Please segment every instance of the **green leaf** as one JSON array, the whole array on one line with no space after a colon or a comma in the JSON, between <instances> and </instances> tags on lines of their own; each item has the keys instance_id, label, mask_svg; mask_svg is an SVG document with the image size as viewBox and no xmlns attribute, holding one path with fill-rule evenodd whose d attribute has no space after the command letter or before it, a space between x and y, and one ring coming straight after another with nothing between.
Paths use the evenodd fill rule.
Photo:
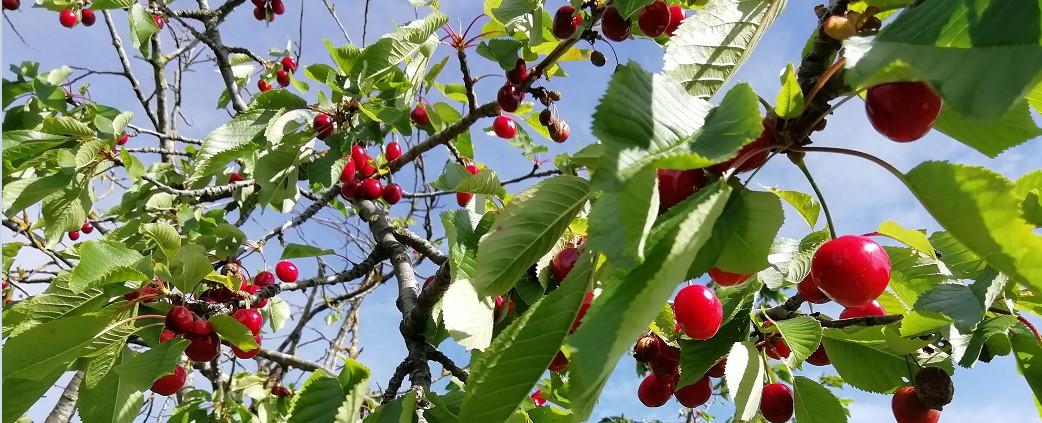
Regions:
<instances>
[{"instance_id":1,"label":"green leaf","mask_svg":"<svg viewBox=\"0 0 1042 423\"><path fill-rule=\"evenodd\" d=\"M930 235L929 240L936 251L941 253L940 259L956 279L975 279L986 266L983 260L971 251L964 245L954 238L951 233L944 231L938 231Z\"/></svg>"},{"instance_id":2,"label":"green leaf","mask_svg":"<svg viewBox=\"0 0 1042 423\"><path fill-rule=\"evenodd\" d=\"M370 373L368 368L355 360L348 358L344 358L344 366L337 378L339 384L345 395L343 400L337 410L337 415L334 421L352 423L358 421L358 415L364 404L368 393L368 380ZM327 407L329 402L325 402Z\"/></svg>"},{"instance_id":3,"label":"green leaf","mask_svg":"<svg viewBox=\"0 0 1042 423\"><path fill-rule=\"evenodd\" d=\"M1026 222L1021 215L1019 200L1010 194L1014 189L1013 184L999 174L984 168L950 164L945 162L924 162L907 174L907 184L934 218L958 240L994 268L1014 279L1024 280L1035 292L1042 292L1042 237L1034 233L1034 226Z\"/></svg>"},{"instance_id":4,"label":"green leaf","mask_svg":"<svg viewBox=\"0 0 1042 423\"><path fill-rule=\"evenodd\" d=\"M570 359L570 399L573 405L573 411L580 420L588 417L599 393L619 358L631 347L632 343L658 315L661 306L673 292L678 282L684 280L688 269L696 254L708 238L712 227L723 210L731 191L729 185L718 183L709 186L672 208L668 214L677 217L665 221L656 228L650 239L656 239L645 262L621 276L621 280L608 284L598 299L592 305L578 331L569 338L568 346L573 352Z\"/></svg>"},{"instance_id":5,"label":"green leaf","mask_svg":"<svg viewBox=\"0 0 1042 423\"><path fill-rule=\"evenodd\" d=\"M984 316L985 308L981 301L968 286L956 283L945 283L939 285L932 290L919 297L913 309L920 312L930 312L946 316L952 320L960 332L967 333L973 331Z\"/></svg>"},{"instance_id":6,"label":"green leaf","mask_svg":"<svg viewBox=\"0 0 1042 423\"><path fill-rule=\"evenodd\" d=\"M758 413L761 394L764 381L764 365L757 349L750 341L744 341L733 345L727 357L727 364L725 368L725 380L728 391L734 402L735 408L734 421L749 421Z\"/></svg>"},{"instance_id":7,"label":"green leaf","mask_svg":"<svg viewBox=\"0 0 1042 423\"><path fill-rule=\"evenodd\" d=\"M131 6L137 3L136 0L94 0L91 4L91 9L96 11L101 10L119 9L123 9Z\"/></svg>"},{"instance_id":8,"label":"green leaf","mask_svg":"<svg viewBox=\"0 0 1042 423\"><path fill-rule=\"evenodd\" d=\"M388 403L381 405L363 420L363 423L412 423L416 421L416 400L417 400L415 391L410 390L407 394Z\"/></svg>"},{"instance_id":9,"label":"green leaf","mask_svg":"<svg viewBox=\"0 0 1042 423\"><path fill-rule=\"evenodd\" d=\"M197 245L185 245L170 259L171 283L177 288L186 294L194 291L200 281L214 270L213 266L205 254L203 248Z\"/></svg>"},{"instance_id":10,"label":"green leaf","mask_svg":"<svg viewBox=\"0 0 1042 423\"><path fill-rule=\"evenodd\" d=\"M793 383L795 393L794 404L797 423L846 423L848 419L846 410L839 398L828 389L817 382L802 376L795 376Z\"/></svg>"},{"instance_id":11,"label":"green leaf","mask_svg":"<svg viewBox=\"0 0 1042 423\"><path fill-rule=\"evenodd\" d=\"M119 379L131 389L136 390L145 390L156 380L161 377L172 373L175 366L181 361L181 355L190 342L185 339L177 338L154 346L149 350L130 358L125 358L120 364L116 366L113 373L119 375Z\"/></svg>"},{"instance_id":12,"label":"green leaf","mask_svg":"<svg viewBox=\"0 0 1042 423\"><path fill-rule=\"evenodd\" d=\"M845 41L846 79L855 89L895 80L921 79L930 82L949 106L964 116L979 119L998 119L1007 113L1037 82L1037 70L1042 68L1042 47L1039 42L1040 21L1038 17L1039 2L1035 0L1019 2L1015 5L985 0L973 0L957 2L924 2L899 14L893 22L887 25L873 38L854 37ZM993 78L994 68L1008 69L1001 78Z\"/></svg>"},{"instance_id":13,"label":"green leaf","mask_svg":"<svg viewBox=\"0 0 1042 423\"><path fill-rule=\"evenodd\" d=\"M780 77L782 86L776 98L775 112L779 118L786 119L793 119L800 116L804 112L805 103L802 89L798 83L793 65L789 63Z\"/></svg>"},{"instance_id":14,"label":"green leaf","mask_svg":"<svg viewBox=\"0 0 1042 423\"><path fill-rule=\"evenodd\" d=\"M612 5L617 9L620 15L624 18L629 18L640 10L654 1L652 0L619 0L613 1Z\"/></svg>"},{"instance_id":15,"label":"green leaf","mask_svg":"<svg viewBox=\"0 0 1042 423\"><path fill-rule=\"evenodd\" d=\"M679 343L681 351L680 361L681 377L676 386L681 387L687 386L698 381L711 368L718 362L727 356L735 344L747 336L749 321L749 309L738 312L734 318L722 326L715 336L707 340L701 341L696 341L681 339Z\"/></svg>"},{"instance_id":16,"label":"green leaf","mask_svg":"<svg viewBox=\"0 0 1042 423\"><path fill-rule=\"evenodd\" d=\"M95 135L95 131L85 124L74 118L66 116L61 116L57 117L49 117L44 119L41 129L41 131L50 134L76 136L87 137L91 137Z\"/></svg>"},{"instance_id":17,"label":"green leaf","mask_svg":"<svg viewBox=\"0 0 1042 423\"><path fill-rule=\"evenodd\" d=\"M975 119L963 116L953 109L948 107L943 108L933 127L944 134L993 158L1006 150L1042 135L1042 130L1037 126L1032 117L1027 102L1022 100L1015 105L999 118L992 120Z\"/></svg>"},{"instance_id":18,"label":"green leaf","mask_svg":"<svg viewBox=\"0 0 1042 423\"><path fill-rule=\"evenodd\" d=\"M594 203L589 217L590 223L588 237L590 247L605 253L612 262L620 265L635 264L643 260L646 240L657 215L658 209L656 182L656 171L652 168L640 172L626 182L620 192L606 192Z\"/></svg>"},{"instance_id":19,"label":"green leaf","mask_svg":"<svg viewBox=\"0 0 1042 423\"><path fill-rule=\"evenodd\" d=\"M511 39L492 39L490 40L481 42L476 48L476 52L480 55L490 60L497 62L503 70L510 70L514 68L518 58L518 54L522 46L521 42ZM501 22L506 22L531 11L538 7L538 2L530 0L508 0L504 3L520 4L518 3L530 3L531 9L525 10L520 14L514 15L510 9L504 10L506 5L502 3L499 8L493 9L494 17ZM509 14L509 16L498 15L501 13Z\"/></svg>"},{"instance_id":20,"label":"green leaf","mask_svg":"<svg viewBox=\"0 0 1042 423\"><path fill-rule=\"evenodd\" d=\"M660 75L653 75L644 71L634 62L617 69L594 114L593 133L604 145L604 153L593 176L594 183L609 192L619 192L624 183L645 168L696 169L725 161L735 156L740 147L756 138L763 130L756 96L748 84L739 84L731 89L711 114L709 102L689 95L673 81Z\"/></svg>"},{"instance_id":21,"label":"green leaf","mask_svg":"<svg viewBox=\"0 0 1042 423\"><path fill-rule=\"evenodd\" d=\"M451 162L446 165L444 172L430 185L434 188L446 191L494 195L501 198L505 196L506 192L495 173L489 168L481 169L478 174L472 174L463 166L455 162Z\"/></svg>"},{"instance_id":22,"label":"green leaf","mask_svg":"<svg viewBox=\"0 0 1042 423\"><path fill-rule=\"evenodd\" d=\"M811 229L815 227L820 214L821 206L816 199L812 196L803 192L787 190L779 190L771 187L770 192L776 195L794 208L801 217L807 222Z\"/></svg>"},{"instance_id":23,"label":"green leaf","mask_svg":"<svg viewBox=\"0 0 1042 423\"><path fill-rule=\"evenodd\" d=\"M157 223L147 223L140 226L140 232L150 239L162 252L165 257L170 258L174 257L181 245L181 241L180 236L177 231L172 225L162 222Z\"/></svg>"},{"instance_id":24,"label":"green leaf","mask_svg":"<svg viewBox=\"0 0 1042 423\"><path fill-rule=\"evenodd\" d=\"M322 249L309 245L290 243L284 248L280 259L283 260L297 258L316 257L336 253L332 250L328 249Z\"/></svg>"},{"instance_id":25,"label":"green leaf","mask_svg":"<svg viewBox=\"0 0 1042 423\"><path fill-rule=\"evenodd\" d=\"M850 334L836 329L825 329L822 342L835 369L847 384L864 391L879 393L887 393L905 384L904 378L908 373L908 363L903 355L893 351L887 347L887 340L883 336L867 339L851 339Z\"/></svg>"},{"instance_id":26,"label":"green leaf","mask_svg":"<svg viewBox=\"0 0 1042 423\"><path fill-rule=\"evenodd\" d=\"M72 270L69 282L69 288L75 292L79 292L89 287L111 282L116 282L128 280L147 280L144 274L136 269L138 262L142 260L143 256L137 252L118 242L105 240L93 240L79 243L80 260Z\"/></svg>"},{"instance_id":27,"label":"green leaf","mask_svg":"<svg viewBox=\"0 0 1042 423\"><path fill-rule=\"evenodd\" d=\"M337 407L331 406L344 400L344 392L337 379L329 375L324 371L320 369L314 372L303 384L294 397L287 421L291 423L302 422L334 422L337 412Z\"/></svg>"},{"instance_id":28,"label":"green leaf","mask_svg":"<svg viewBox=\"0 0 1042 423\"><path fill-rule=\"evenodd\" d=\"M910 248L885 246L884 249L891 260L891 279L888 286L904 304L909 310L919 297L939 284L949 279L948 275L944 272L934 257L928 256Z\"/></svg>"},{"instance_id":29,"label":"green leaf","mask_svg":"<svg viewBox=\"0 0 1042 423\"><path fill-rule=\"evenodd\" d=\"M267 321L271 330L273 333L279 331L291 317L291 312L289 306L285 301L278 297L273 297L269 299L269 304L260 310L265 321Z\"/></svg>"},{"instance_id":30,"label":"green leaf","mask_svg":"<svg viewBox=\"0 0 1042 423\"><path fill-rule=\"evenodd\" d=\"M424 18L399 27L395 32L385 35L372 44L365 48L359 61L365 64L365 74L359 79L374 79L389 71L407 58L411 57L419 51L433 34L448 21L447 16L439 12L435 11Z\"/></svg>"},{"instance_id":31,"label":"green leaf","mask_svg":"<svg viewBox=\"0 0 1042 423\"><path fill-rule=\"evenodd\" d=\"M18 419L31 408L57 381L64 374L64 369L58 369L38 380L16 379L9 379L5 376L2 385L6 387L17 386L17 389L2 389L2 395L3 406L1 409L3 422L11 422L15 421L24 422Z\"/></svg>"},{"instance_id":32,"label":"green leaf","mask_svg":"<svg viewBox=\"0 0 1042 423\"><path fill-rule=\"evenodd\" d=\"M747 59L763 35L786 6L787 0L713 0L696 14L687 17L665 45L663 72L678 81L693 95L703 98L712 97L729 79Z\"/></svg>"},{"instance_id":33,"label":"green leaf","mask_svg":"<svg viewBox=\"0 0 1042 423\"><path fill-rule=\"evenodd\" d=\"M203 141L198 158L197 166L188 181L193 184L217 173L233 160L244 157L249 153L257 149L262 143L261 137L269 122L274 119L278 112L271 110L256 109L241 113L228 122L208 134Z\"/></svg>"},{"instance_id":34,"label":"green leaf","mask_svg":"<svg viewBox=\"0 0 1042 423\"><path fill-rule=\"evenodd\" d=\"M159 32L159 28L152 18L152 15L141 5L135 2L131 7L128 14L129 18L129 26L131 34L131 43L133 47L137 49L143 57L150 57L149 52L150 48L149 41L153 35Z\"/></svg>"},{"instance_id":35,"label":"green leaf","mask_svg":"<svg viewBox=\"0 0 1042 423\"><path fill-rule=\"evenodd\" d=\"M1017 317L1009 315L1002 315L987 319L980 324L974 332L969 342L965 344L953 343L953 347L952 358L962 367L969 368L973 366L977 361L987 340L993 336L1008 336L1009 329L1018 323ZM963 348L955 348L961 346Z\"/></svg>"},{"instance_id":36,"label":"green leaf","mask_svg":"<svg viewBox=\"0 0 1042 423\"><path fill-rule=\"evenodd\" d=\"M589 196L589 182L579 177L563 175L545 180L515 196L509 204L502 209L494 227L487 237L481 241L477 256L477 271L473 283L481 295L498 295L507 292L530 266L551 248L580 209L584 208Z\"/></svg>"},{"instance_id":37,"label":"green leaf","mask_svg":"<svg viewBox=\"0 0 1042 423\"><path fill-rule=\"evenodd\" d=\"M59 369L63 370L76 359L89 353L94 342L112 323L112 313L100 313L71 317L55 320L36 326L8 339L4 346L3 360L4 380L13 379L27 379L34 380L46 377ZM40 342L43 338L48 342Z\"/></svg>"},{"instance_id":38,"label":"green leaf","mask_svg":"<svg viewBox=\"0 0 1042 423\"><path fill-rule=\"evenodd\" d=\"M1019 371L1027 382L1035 396L1036 403L1042 401L1042 346L1036 336L1023 324L1019 324L1010 332L1010 337Z\"/></svg>"},{"instance_id":39,"label":"green leaf","mask_svg":"<svg viewBox=\"0 0 1042 423\"><path fill-rule=\"evenodd\" d=\"M929 257L934 257L936 254L931 244L924 231L914 230L908 229L893 221L886 221L881 224L877 230L879 234L889 237L915 249Z\"/></svg>"},{"instance_id":40,"label":"green leaf","mask_svg":"<svg viewBox=\"0 0 1042 423\"><path fill-rule=\"evenodd\" d=\"M820 323L815 319L809 316L799 316L795 318L775 322L778 329L786 343L791 350L791 354L785 358L786 363L792 367L799 367L804 360L816 351L820 344L821 340L822 329Z\"/></svg>"},{"instance_id":41,"label":"green leaf","mask_svg":"<svg viewBox=\"0 0 1042 423\"><path fill-rule=\"evenodd\" d=\"M225 314L216 314L208 320L212 326L214 331L224 339L243 351L251 351L260 347L253 338L253 334L250 329L234 318Z\"/></svg>"},{"instance_id":42,"label":"green leaf","mask_svg":"<svg viewBox=\"0 0 1042 423\"><path fill-rule=\"evenodd\" d=\"M720 254L716 261L716 267L729 272L749 274L762 270L768 266L768 256L774 240L784 220L783 212L780 201L777 197L767 192L740 190L732 197L713 230L715 236L714 245L718 245Z\"/></svg>"},{"instance_id":43,"label":"green leaf","mask_svg":"<svg viewBox=\"0 0 1042 423\"><path fill-rule=\"evenodd\" d=\"M77 413L83 423L129 423L134 421L140 411L143 397L142 390L146 388L136 388L131 386L117 372L109 372L96 386L81 386L77 403ZM123 356L119 362L123 363L133 358L133 351L121 346L119 352Z\"/></svg>"},{"instance_id":44,"label":"green leaf","mask_svg":"<svg viewBox=\"0 0 1042 423\"><path fill-rule=\"evenodd\" d=\"M299 96L284 89L278 89L259 93L252 98L248 107L247 111L258 110L269 110L273 111L282 110L297 110L307 108L307 101Z\"/></svg>"},{"instance_id":45,"label":"green leaf","mask_svg":"<svg viewBox=\"0 0 1042 423\"><path fill-rule=\"evenodd\" d=\"M504 421L525 400L559 350L572 325L590 283L590 277L593 265L591 254L586 253L577 263L560 287L538 301L495 338L490 347L480 355L472 366L463 405L460 414L460 421Z\"/></svg>"},{"instance_id":46,"label":"green leaf","mask_svg":"<svg viewBox=\"0 0 1042 423\"><path fill-rule=\"evenodd\" d=\"M5 206L4 212L5 216L12 217L23 210L54 194L62 191L73 182L74 175L70 167L69 170L38 178L30 178L13 181L7 179L3 187L3 200Z\"/></svg>"}]
</instances>

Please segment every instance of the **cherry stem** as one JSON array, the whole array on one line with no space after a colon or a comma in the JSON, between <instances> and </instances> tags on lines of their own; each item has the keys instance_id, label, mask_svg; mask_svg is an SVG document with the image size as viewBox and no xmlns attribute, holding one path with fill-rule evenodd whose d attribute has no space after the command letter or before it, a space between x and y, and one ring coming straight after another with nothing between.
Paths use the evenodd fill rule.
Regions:
<instances>
[{"instance_id":1,"label":"cherry stem","mask_svg":"<svg viewBox=\"0 0 1042 423\"><path fill-rule=\"evenodd\" d=\"M761 147L748 152L736 158L729 168L723 173L722 179L726 180L730 178L741 166L743 164L750 159L764 152L776 148L773 146L767 146L765 147Z\"/></svg>"},{"instance_id":2,"label":"cherry stem","mask_svg":"<svg viewBox=\"0 0 1042 423\"><path fill-rule=\"evenodd\" d=\"M832 239L838 238L833 219L824 196L802 158L793 161L796 165L806 177L819 201L826 218L826 222Z\"/></svg>"},{"instance_id":3,"label":"cherry stem","mask_svg":"<svg viewBox=\"0 0 1042 423\"><path fill-rule=\"evenodd\" d=\"M1042 342L1042 336L1033 324L1024 317L1018 314L1017 316L1017 320L1024 324L1035 336L1038 341Z\"/></svg>"}]
</instances>

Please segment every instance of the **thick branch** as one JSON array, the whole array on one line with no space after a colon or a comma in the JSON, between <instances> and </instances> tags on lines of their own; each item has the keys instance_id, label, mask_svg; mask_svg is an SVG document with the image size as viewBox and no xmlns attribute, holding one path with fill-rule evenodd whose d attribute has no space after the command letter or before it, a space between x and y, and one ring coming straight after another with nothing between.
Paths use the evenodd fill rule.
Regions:
<instances>
[{"instance_id":1,"label":"thick branch","mask_svg":"<svg viewBox=\"0 0 1042 423\"><path fill-rule=\"evenodd\" d=\"M308 360L303 359L294 355L287 354L277 351L271 349L261 348L258 356L281 365L308 371L314 371L321 369L325 371L329 374L337 374L332 369L324 368L321 364Z\"/></svg>"},{"instance_id":2,"label":"thick branch","mask_svg":"<svg viewBox=\"0 0 1042 423\"><path fill-rule=\"evenodd\" d=\"M301 290L315 286L328 285L350 281L362 277L368 273L381 261L387 257L380 250L375 250L361 262L347 270L336 274L325 277L317 277L303 280L293 283L283 283L270 285L265 287L249 298L251 303L273 297L281 292Z\"/></svg>"},{"instance_id":3,"label":"thick branch","mask_svg":"<svg viewBox=\"0 0 1042 423\"><path fill-rule=\"evenodd\" d=\"M459 367L449 358L435 347L428 344L427 347L427 355L429 359L439 363L444 369L449 371L452 375L461 381L466 383L469 375L468 375L467 371Z\"/></svg>"},{"instance_id":4,"label":"thick branch","mask_svg":"<svg viewBox=\"0 0 1042 423\"><path fill-rule=\"evenodd\" d=\"M70 421L75 411L80 386L83 379L83 371L75 372L62 393L57 403L43 423L66 423Z\"/></svg>"},{"instance_id":5,"label":"thick branch","mask_svg":"<svg viewBox=\"0 0 1042 423\"><path fill-rule=\"evenodd\" d=\"M255 181L251 179L231 183L224 185L209 186L204 188L187 190L175 188L165 184L146 174L141 177L154 185L161 191L171 194L181 196L197 197L204 201L207 199L214 198L229 194L239 189L254 185Z\"/></svg>"},{"instance_id":6,"label":"thick branch","mask_svg":"<svg viewBox=\"0 0 1042 423\"><path fill-rule=\"evenodd\" d=\"M476 101L474 91L474 80L471 75L464 47L457 47L457 56L460 64L460 68L463 78L464 87L467 100L468 109L470 113L474 113L476 108Z\"/></svg>"},{"instance_id":7,"label":"thick branch","mask_svg":"<svg viewBox=\"0 0 1042 423\"><path fill-rule=\"evenodd\" d=\"M400 242L412 248L428 258L436 264L441 265L447 261L448 257L440 251L431 243L427 240L412 232L403 228L394 228L393 233L395 238Z\"/></svg>"}]
</instances>

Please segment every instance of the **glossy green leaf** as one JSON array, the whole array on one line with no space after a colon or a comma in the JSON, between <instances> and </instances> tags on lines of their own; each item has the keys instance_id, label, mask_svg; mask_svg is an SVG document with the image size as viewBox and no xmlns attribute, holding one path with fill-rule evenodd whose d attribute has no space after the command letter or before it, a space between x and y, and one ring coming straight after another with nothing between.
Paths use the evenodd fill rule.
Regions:
<instances>
[{"instance_id":1,"label":"glossy green leaf","mask_svg":"<svg viewBox=\"0 0 1042 423\"><path fill-rule=\"evenodd\" d=\"M786 363L792 367L800 367L800 364L808 357L815 352L820 344L822 329L820 323L815 319L809 316L799 316L792 319L782 320L775 323L785 342L789 347L791 352L785 359Z\"/></svg>"},{"instance_id":2,"label":"glossy green leaf","mask_svg":"<svg viewBox=\"0 0 1042 423\"><path fill-rule=\"evenodd\" d=\"M465 192L479 194L487 194L501 197L505 196L506 192L494 171L488 168L483 169L477 174L472 174L468 172L464 166L454 162L451 162L446 165L444 172L430 185L434 188L446 191L457 192Z\"/></svg>"},{"instance_id":3,"label":"glossy green leaf","mask_svg":"<svg viewBox=\"0 0 1042 423\"><path fill-rule=\"evenodd\" d=\"M315 257L333 254L336 253L332 250L328 249L323 249L309 245L291 243L286 245L280 257L281 260L300 258Z\"/></svg>"},{"instance_id":4,"label":"glossy green leaf","mask_svg":"<svg viewBox=\"0 0 1042 423\"><path fill-rule=\"evenodd\" d=\"M1021 324L1014 327L1010 334L1010 337L1019 372L1025 379L1034 394L1036 402L1042 401L1042 345L1037 337L1024 325Z\"/></svg>"},{"instance_id":5,"label":"glossy green leaf","mask_svg":"<svg viewBox=\"0 0 1042 423\"><path fill-rule=\"evenodd\" d=\"M787 190L780 190L773 188L769 190L794 208L797 212L807 223L813 230L820 216L821 206L815 198L809 194L797 191Z\"/></svg>"},{"instance_id":6,"label":"glossy green leaf","mask_svg":"<svg viewBox=\"0 0 1042 423\"><path fill-rule=\"evenodd\" d=\"M627 181L620 192L607 192L594 202L589 218L590 222L588 244L593 248L604 253L612 262L620 264L635 264L643 260L645 243L658 211L658 204L656 184L656 172L652 169L646 169Z\"/></svg>"},{"instance_id":7,"label":"glossy green leaf","mask_svg":"<svg viewBox=\"0 0 1042 423\"><path fill-rule=\"evenodd\" d=\"M129 248L124 244L112 241L102 240L92 240L81 243L79 247L80 260L73 269L69 281L69 288L75 292L79 292L88 287L95 286L105 282L112 282L113 278L125 280L147 280L145 276L135 268L143 256L139 253Z\"/></svg>"},{"instance_id":8,"label":"glossy green leaf","mask_svg":"<svg viewBox=\"0 0 1042 423\"><path fill-rule=\"evenodd\" d=\"M924 231L908 229L893 221L886 221L881 224L877 230L879 234L889 237L915 249L929 257L934 257L935 253L934 249Z\"/></svg>"},{"instance_id":9,"label":"glossy green leaf","mask_svg":"<svg viewBox=\"0 0 1042 423\"><path fill-rule=\"evenodd\" d=\"M725 380L727 388L735 404L734 420L749 421L758 413L761 394L764 383L764 364L756 347L749 341L744 341L733 345L727 357L727 364L725 368Z\"/></svg>"},{"instance_id":10,"label":"glossy green leaf","mask_svg":"<svg viewBox=\"0 0 1042 423\"><path fill-rule=\"evenodd\" d=\"M803 92L796 78L796 74L793 65L788 63L780 78L782 86L781 89L776 97L775 112L780 119L793 119L800 116L803 112L805 104Z\"/></svg>"},{"instance_id":11,"label":"glossy green leaf","mask_svg":"<svg viewBox=\"0 0 1042 423\"><path fill-rule=\"evenodd\" d=\"M887 339L881 336L867 339L853 339L845 332L833 329L825 329L822 342L835 369L847 384L864 391L879 393L887 393L905 384L904 377L908 376L908 364L903 354L895 352L886 347Z\"/></svg>"},{"instance_id":12,"label":"glossy green leaf","mask_svg":"<svg viewBox=\"0 0 1042 423\"><path fill-rule=\"evenodd\" d=\"M953 109L945 106L933 127L939 131L960 142L969 146L990 157L994 158L1006 150L1042 135L1042 130L1034 121L1026 101L1020 101L999 118L992 120L975 119L963 116Z\"/></svg>"},{"instance_id":13,"label":"glossy green leaf","mask_svg":"<svg viewBox=\"0 0 1042 423\"><path fill-rule=\"evenodd\" d=\"M131 45L140 52L141 56L146 57L150 57L150 45L149 41L154 34L158 33L160 29L157 24L153 21L151 13L143 6L135 2L130 8L128 15L129 17L129 25L131 36Z\"/></svg>"},{"instance_id":14,"label":"glossy green leaf","mask_svg":"<svg viewBox=\"0 0 1042 423\"><path fill-rule=\"evenodd\" d=\"M780 201L777 197L767 192L741 190L732 197L713 230L714 235L721 234L713 241L719 248L720 254L716 261L716 267L729 272L747 274L758 272L768 266L768 255L774 240L784 220L783 212Z\"/></svg>"},{"instance_id":15,"label":"glossy green leaf","mask_svg":"<svg viewBox=\"0 0 1042 423\"><path fill-rule=\"evenodd\" d=\"M748 332L749 323L749 309L738 312L734 318L722 326L712 338L702 341L687 340L683 339L679 341L681 351L680 362L681 376L677 386L682 387L697 382L712 367L718 362L726 357L736 343L744 339Z\"/></svg>"},{"instance_id":16,"label":"glossy green leaf","mask_svg":"<svg viewBox=\"0 0 1042 423\"><path fill-rule=\"evenodd\" d=\"M140 226L140 231L155 244L165 257L172 258L180 248L181 244L180 236L175 228L168 223L160 222L158 223L148 223Z\"/></svg>"},{"instance_id":17,"label":"glossy green leaf","mask_svg":"<svg viewBox=\"0 0 1042 423\"><path fill-rule=\"evenodd\" d=\"M837 396L821 384L804 376L796 376L793 381L796 423L844 423L848 421L847 412L843 404Z\"/></svg>"},{"instance_id":18,"label":"glossy green leaf","mask_svg":"<svg viewBox=\"0 0 1042 423\"><path fill-rule=\"evenodd\" d=\"M214 331L224 339L243 351L251 351L260 347L253 337L253 333L247 327L237 320L229 315L223 314L217 314L208 319Z\"/></svg>"}]
</instances>

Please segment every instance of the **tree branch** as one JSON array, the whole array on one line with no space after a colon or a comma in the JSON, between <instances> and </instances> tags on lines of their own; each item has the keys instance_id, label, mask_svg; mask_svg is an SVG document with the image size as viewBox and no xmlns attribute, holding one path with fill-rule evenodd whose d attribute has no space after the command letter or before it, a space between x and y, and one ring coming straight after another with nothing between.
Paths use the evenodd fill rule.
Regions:
<instances>
[{"instance_id":1,"label":"tree branch","mask_svg":"<svg viewBox=\"0 0 1042 423\"><path fill-rule=\"evenodd\" d=\"M51 412L43 423L66 423L70 421L75 411L79 392L79 388L83 379L83 371L77 371L72 376Z\"/></svg>"}]
</instances>

